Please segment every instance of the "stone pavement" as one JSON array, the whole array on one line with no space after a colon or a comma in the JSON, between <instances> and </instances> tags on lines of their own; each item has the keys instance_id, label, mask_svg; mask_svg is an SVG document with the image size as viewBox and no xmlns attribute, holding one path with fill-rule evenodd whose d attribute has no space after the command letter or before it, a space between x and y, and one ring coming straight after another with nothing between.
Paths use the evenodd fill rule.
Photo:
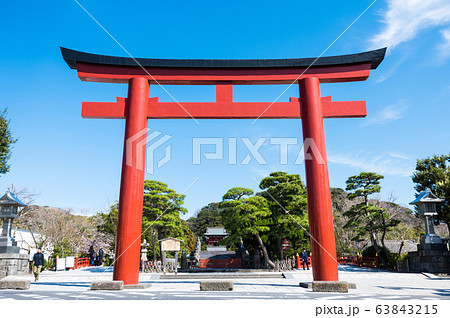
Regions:
<instances>
[{"instance_id":1,"label":"stone pavement","mask_svg":"<svg viewBox=\"0 0 450 318\"><path fill-rule=\"evenodd\" d=\"M381 300L410 300L414 299L427 300L450 300L450 278L440 278L431 274L399 273L366 268L361 268L345 265L340 267L340 280L356 283L357 290L349 290L349 294L319 293L314 293L310 290L299 287L299 282L312 282L312 272L300 270L285 273L285 278L279 278L273 277L274 272L257 272L262 278L247 278L243 275L252 275L256 273L237 273L239 277L233 277L233 273L218 273L218 275L230 275L229 279L234 282L234 290L225 292L210 292L200 291L199 283L202 279L211 280L211 278L195 278L195 274L178 273L177 279L160 279L161 274L141 273L140 278L140 283L152 283L151 287L147 289L127 289L119 291L94 291L90 290L91 281L112 280L112 269L104 267L85 268L63 272L45 271L41 273L39 282L34 283L32 275L9 277L5 279L27 279L32 280L30 290L0 290L0 299L35 300L45 299L56 300L62 299L69 300L117 300L121 299L132 300L201 300L210 299L214 300L231 299L290 299L349 300L374 299Z\"/></svg>"}]
</instances>

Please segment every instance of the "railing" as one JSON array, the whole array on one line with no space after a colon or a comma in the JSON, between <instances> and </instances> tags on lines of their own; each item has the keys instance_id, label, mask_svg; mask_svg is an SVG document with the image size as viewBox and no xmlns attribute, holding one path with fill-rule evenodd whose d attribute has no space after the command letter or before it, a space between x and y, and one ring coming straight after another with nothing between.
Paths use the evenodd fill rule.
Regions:
<instances>
[{"instance_id":1,"label":"railing","mask_svg":"<svg viewBox=\"0 0 450 318\"><path fill-rule=\"evenodd\" d=\"M278 261L280 260L274 261L275 267L271 269L270 270L270 271L279 272L287 271L291 271L296 269L296 260L293 258L285 260Z\"/></svg>"},{"instance_id":2,"label":"railing","mask_svg":"<svg viewBox=\"0 0 450 318\"><path fill-rule=\"evenodd\" d=\"M164 267L161 261L155 261L157 262L149 261L142 261L141 259L141 270L144 272L158 272L156 273L164 272ZM176 262L166 262L166 267L165 271L171 273L175 272L177 271L176 266L177 266Z\"/></svg>"},{"instance_id":3,"label":"railing","mask_svg":"<svg viewBox=\"0 0 450 318\"><path fill-rule=\"evenodd\" d=\"M355 256L343 256L338 258L338 262L339 264L343 264L352 265L360 267L377 268L379 268L379 258L378 256L372 257L362 257L359 255Z\"/></svg>"},{"instance_id":4,"label":"railing","mask_svg":"<svg viewBox=\"0 0 450 318\"><path fill-rule=\"evenodd\" d=\"M338 258L338 263L341 264L352 265L359 266L358 259L357 261L357 256L343 256Z\"/></svg>"},{"instance_id":5,"label":"railing","mask_svg":"<svg viewBox=\"0 0 450 318\"><path fill-rule=\"evenodd\" d=\"M297 269L301 269L303 266L303 260L297 255L295 259L295 264ZM310 268L312 265L312 261L311 257L308 257L308 267Z\"/></svg>"},{"instance_id":6,"label":"railing","mask_svg":"<svg viewBox=\"0 0 450 318\"><path fill-rule=\"evenodd\" d=\"M88 267L90 266L90 262L89 257L80 258L76 257L75 260L75 269L79 268Z\"/></svg>"}]
</instances>

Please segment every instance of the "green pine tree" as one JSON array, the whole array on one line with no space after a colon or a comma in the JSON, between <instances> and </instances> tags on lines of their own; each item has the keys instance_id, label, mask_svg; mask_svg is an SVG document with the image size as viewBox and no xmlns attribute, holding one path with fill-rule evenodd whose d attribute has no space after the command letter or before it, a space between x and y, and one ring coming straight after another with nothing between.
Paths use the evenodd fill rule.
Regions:
<instances>
[{"instance_id":1,"label":"green pine tree","mask_svg":"<svg viewBox=\"0 0 450 318\"><path fill-rule=\"evenodd\" d=\"M447 226L448 231L450 234L450 154L448 155L436 155L432 157L421 160L417 160L416 169L412 177L413 182L416 183L415 189L418 193L428 188L436 195L445 201L441 204L438 205L437 210L438 215L435 218L436 222L444 222Z\"/></svg>"},{"instance_id":2,"label":"green pine tree","mask_svg":"<svg viewBox=\"0 0 450 318\"><path fill-rule=\"evenodd\" d=\"M362 172L358 175L352 176L346 181L347 186L346 190L351 192L347 195L349 199L356 201L356 204L343 214L348 220L344 227L355 231L355 235L352 239L359 242L369 235L370 240L384 267L388 266L388 259L384 252L380 252L377 235L381 234L381 241L383 246L383 250L387 251L384 245L384 234L400 223L398 220L392 219L388 220L389 217L383 208L376 207L373 203L369 202L369 196L375 193L379 193L381 189L379 181L385 177L372 172Z\"/></svg>"},{"instance_id":3,"label":"green pine tree","mask_svg":"<svg viewBox=\"0 0 450 318\"><path fill-rule=\"evenodd\" d=\"M261 234L270 230L265 221L272 214L268 208L268 204L265 198L258 196L251 196L255 193L250 189L237 187L231 189L223 196L223 200L220 204L221 212L221 216L229 236L223 241L228 242L236 242L242 238L251 237L255 237L260 245L266 263L272 268L276 266L270 259L267 250L261 236Z\"/></svg>"},{"instance_id":4,"label":"green pine tree","mask_svg":"<svg viewBox=\"0 0 450 318\"><path fill-rule=\"evenodd\" d=\"M271 213L270 232L270 241L276 242L275 246L279 259L283 260L284 256L282 245L282 239L288 239L295 243L298 250L305 248L309 245L309 236L305 230L309 228L307 216L307 204L306 189L299 175L295 174L288 174L284 172L272 172L269 176L263 179L260 183L259 187L264 190L257 195L264 197L268 202Z\"/></svg>"},{"instance_id":5,"label":"green pine tree","mask_svg":"<svg viewBox=\"0 0 450 318\"><path fill-rule=\"evenodd\" d=\"M13 138L11 131L9 127L9 120L6 119L7 112L6 108L2 111L0 111L0 174L4 174L9 171L10 167L8 163L11 156L11 152L12 146L18 140Z\"/></svg>"}]
</instances>

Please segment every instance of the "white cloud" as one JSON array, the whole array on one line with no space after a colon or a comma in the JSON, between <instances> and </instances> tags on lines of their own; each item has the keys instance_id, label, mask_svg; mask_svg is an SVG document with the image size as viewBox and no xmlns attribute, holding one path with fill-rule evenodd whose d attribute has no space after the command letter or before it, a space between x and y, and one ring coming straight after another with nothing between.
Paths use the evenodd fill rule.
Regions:
<instances>
[{"instance_id":1,"label":"white cloud","mask_svg":"<svg viewBox=\"0 0 450 318\"><path fill-rule=\"evenodd\" d=\"M388 175L406 177L410 177L414 170L414 163L410 160L406 162L403 158L393 158L393 156L380 155L374 156L368 153L360 153L358 154L328 154L328 161L330 163L339 164L355 168L361 169L362 171L373 172L384 175Z\"/></svg>"},{"instance_id":2,"label":"white cloud","mask_svg":"<svg viewBox=\"0 0 450 318\"><path fill-rule=\"evenodd\" d=\"M384 125L389 123L400 119L404 117L405 113L408 107L403 100L393 105L388 106L384 108L374 115L370 117L365 121L361 125L363 126L378 125Z\"/></svg>"},{"instance_id":3,"label":"white cloud","mask_svg":"<svg viewBox=\"0 0 450 318\"><path fill-rule=\"evenodd\" d=\"M450 25L450 0L388 0L388 8L383 17L384 29L371 40L371 44L376 48L386 46L391 49L401 43L414 39L419 32L430 28Z\"/></svg>"},{"instance_id":4,"label":"white cloud","mask_svg":"<svg viewBox=\"0 0 450 318\"><path fill-rule=\"evenodd\" d=\"M406 160L408 160L412 159L408 156L402 153L396 152L391 152L387 154L392 157Z\"/></svg>"},{"instance_id":5,"label":"white cloud","mask_svg":"<svg viewBox=\"0 0 450 318\"><path fill-rule=\"evenodd\" d=\"M447 29L443 30L442 29L441 33L444 39L444 43L438 46L439 56L439 57L442 63L450 57L450 28Z\"/></svg>"}]
</instances>

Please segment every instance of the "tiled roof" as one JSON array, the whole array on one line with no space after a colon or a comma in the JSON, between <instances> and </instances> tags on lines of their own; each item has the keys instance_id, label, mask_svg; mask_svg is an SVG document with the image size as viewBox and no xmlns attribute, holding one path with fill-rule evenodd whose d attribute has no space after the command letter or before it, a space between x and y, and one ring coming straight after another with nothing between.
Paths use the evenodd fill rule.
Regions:
<instances>
[{"instance_id":1,"label":"tiled roof","mask_svg":"<svg viewBox=\"0 0 450 318\"><path fill-rule=\"evenodd\" d=\"M208 227L206 232L205 235L227 235L229 234L225 231L224 227Z\"/></svg>"},{"instance_id":2,"label":"tiled roof","mask_svg":"<svg viewBox=\"0 0 450 318\"><path fill-rule=\"evenodd\" d=\"M436 203L443 202L444 200L439 198L435 195L432 193L430 189L426 189L420 193L419 194L415 200L409 203L409 204L414 205L416 205L421 202L425 202Z\"/></svg>"}]
</instances>

